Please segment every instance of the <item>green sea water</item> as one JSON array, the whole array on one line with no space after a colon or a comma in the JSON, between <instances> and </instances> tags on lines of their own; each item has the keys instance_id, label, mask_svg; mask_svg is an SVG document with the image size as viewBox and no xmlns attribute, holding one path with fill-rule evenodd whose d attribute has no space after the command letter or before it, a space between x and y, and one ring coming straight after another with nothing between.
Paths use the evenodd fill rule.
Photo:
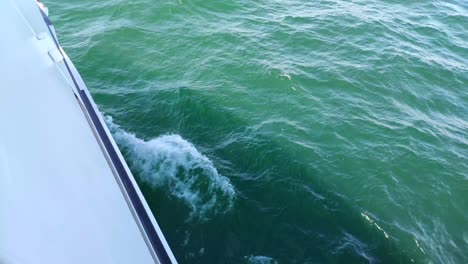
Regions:
<instances>
[{"instance_id":1,"label":"green sea water","mask_svg":"<svg viewBox=\"0 0 468 264\"><path fill-rule=\"evenodd\" d=\"M220 1L214 0L47 0L46 4L62 45L81 73L133 172L179 263L468 263L468 3L464 0L429 0L423 1L379 0L329 1L297 0Z\"/></svg>"}]
</instances>

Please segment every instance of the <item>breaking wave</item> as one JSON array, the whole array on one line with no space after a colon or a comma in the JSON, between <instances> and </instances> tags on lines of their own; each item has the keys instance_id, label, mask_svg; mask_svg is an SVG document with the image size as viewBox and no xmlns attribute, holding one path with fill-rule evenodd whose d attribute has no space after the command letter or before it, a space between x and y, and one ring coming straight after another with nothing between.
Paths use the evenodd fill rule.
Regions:
<instances>
[{"instance_id":1,"label":"breaking wave","mask_svg":"<svg viewBox=\"0 0 468 264\"><path fill-rule=\"evenodd\" d=\"M213 213L224 213L232 207L235 196L235 191L228 178L219 174L213 164L212 161L202 154L189 142L185 140L179 135L163 135L153 139L146 141L137 137L133 134L125 131L113 122L112 117L106 115L105 120L114 138L123 152L125 153L131 168L144 182L155 188L162 187L169 192L170 195L183 201L191 210L191 218L196 217L202 219Z\"/></svg>"}]
</instances>

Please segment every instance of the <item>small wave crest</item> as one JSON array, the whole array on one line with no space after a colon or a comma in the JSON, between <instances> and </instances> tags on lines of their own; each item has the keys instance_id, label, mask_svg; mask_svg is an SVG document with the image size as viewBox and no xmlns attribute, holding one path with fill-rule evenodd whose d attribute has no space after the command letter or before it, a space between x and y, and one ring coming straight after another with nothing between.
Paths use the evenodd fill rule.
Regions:
<instances>
[{"instance_id":1,"label":"small wave crest","mask_svg":"<svg viewBox=\"0 0 468 264\"><path fill-rule=\"evenodd\" d=\"M278 264L278 262L272 258L271 257L263 256L246 256L245 259L246 259L248 264Z\"/></svg>"},{"instance_id":2,"label":"small wave crest","mask_svg":"<svg viewBox=\"0 0 468 264\"><path fill-rule=\"evenodd\" d=\"M169 192L171 196L181 199L191 210L191 218L196 217L202 219L213 213L223 213L227 211L232 207L235 196L235 191L228 178L218 173L211 160L197 150L194 145L184 139L179 135L174 134L168 135L163 135L148 141L138 138L133 134L127 132L114 123L112 117L106 115L105 120L110 130L119 146L129 159L129 164L133 171L137 173L144 182L156 188L162 187Z\"/></svg>"}]
</instances>

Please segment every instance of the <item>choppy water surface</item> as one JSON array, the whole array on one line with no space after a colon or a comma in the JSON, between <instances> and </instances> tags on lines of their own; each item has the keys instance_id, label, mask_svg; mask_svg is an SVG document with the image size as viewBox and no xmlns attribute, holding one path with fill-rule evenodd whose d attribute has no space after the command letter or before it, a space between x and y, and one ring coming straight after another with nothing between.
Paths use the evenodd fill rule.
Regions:
<instances>
[{"instance_id":1,"label":"choppy water surface","mask_svg":"<svg viewBox=\"0 0 468 264\"><path fill-rule=\"evenodd\" d=\"M184 263L468 263L468 3L462 0L390 1L235 0L231 1L199 0L78 0L74 1L48 0L47 4L62 44L82 74L136 177L178 260Z\"/></svg>"}]
</instances>

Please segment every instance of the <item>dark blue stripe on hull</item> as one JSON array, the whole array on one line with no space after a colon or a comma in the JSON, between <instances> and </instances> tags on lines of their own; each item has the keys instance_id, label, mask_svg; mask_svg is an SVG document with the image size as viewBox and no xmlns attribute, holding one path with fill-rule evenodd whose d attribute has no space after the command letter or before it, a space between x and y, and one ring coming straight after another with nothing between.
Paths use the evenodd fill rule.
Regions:
<instances>
[{"instance_id":1,"label":"dark blue stripe on hull","mask_svg":"<svg viewBox=\"0 0 468 264\"><path fill-rule=\"evenodd\" d=\"M156 253L159 261L163 264L170 264L172 262L147 212L125 168L105 130L85 90L81 89L80 88L65 58L64 54L61 55L64 56L64 63L70 76L71 76L72 80L87 111L110 158L117 172L117 173L123 184L126 192L136 212L153 249ZM39 8L42 15L48 27L49 32L60 52L62 52L58 42L50 27L52 24L46 14Z\"/></svg>"},{"instance_id":2,"label":"dark blue stripe on hull","mask_svg":"<svg viewBox=\"0 0 468 264\"><path fill-rule=\"evenodd\" d=\"M155 230L149 217L131 181L127 172L119 158L98 117L85 91L83 90L79 90L81 99L82 99L88 112L111 159L115 167L131 201L138 215L148 237L158 257L162 264L171 263L171 261L158 235Z\"/></svg>"}]
</instances>

